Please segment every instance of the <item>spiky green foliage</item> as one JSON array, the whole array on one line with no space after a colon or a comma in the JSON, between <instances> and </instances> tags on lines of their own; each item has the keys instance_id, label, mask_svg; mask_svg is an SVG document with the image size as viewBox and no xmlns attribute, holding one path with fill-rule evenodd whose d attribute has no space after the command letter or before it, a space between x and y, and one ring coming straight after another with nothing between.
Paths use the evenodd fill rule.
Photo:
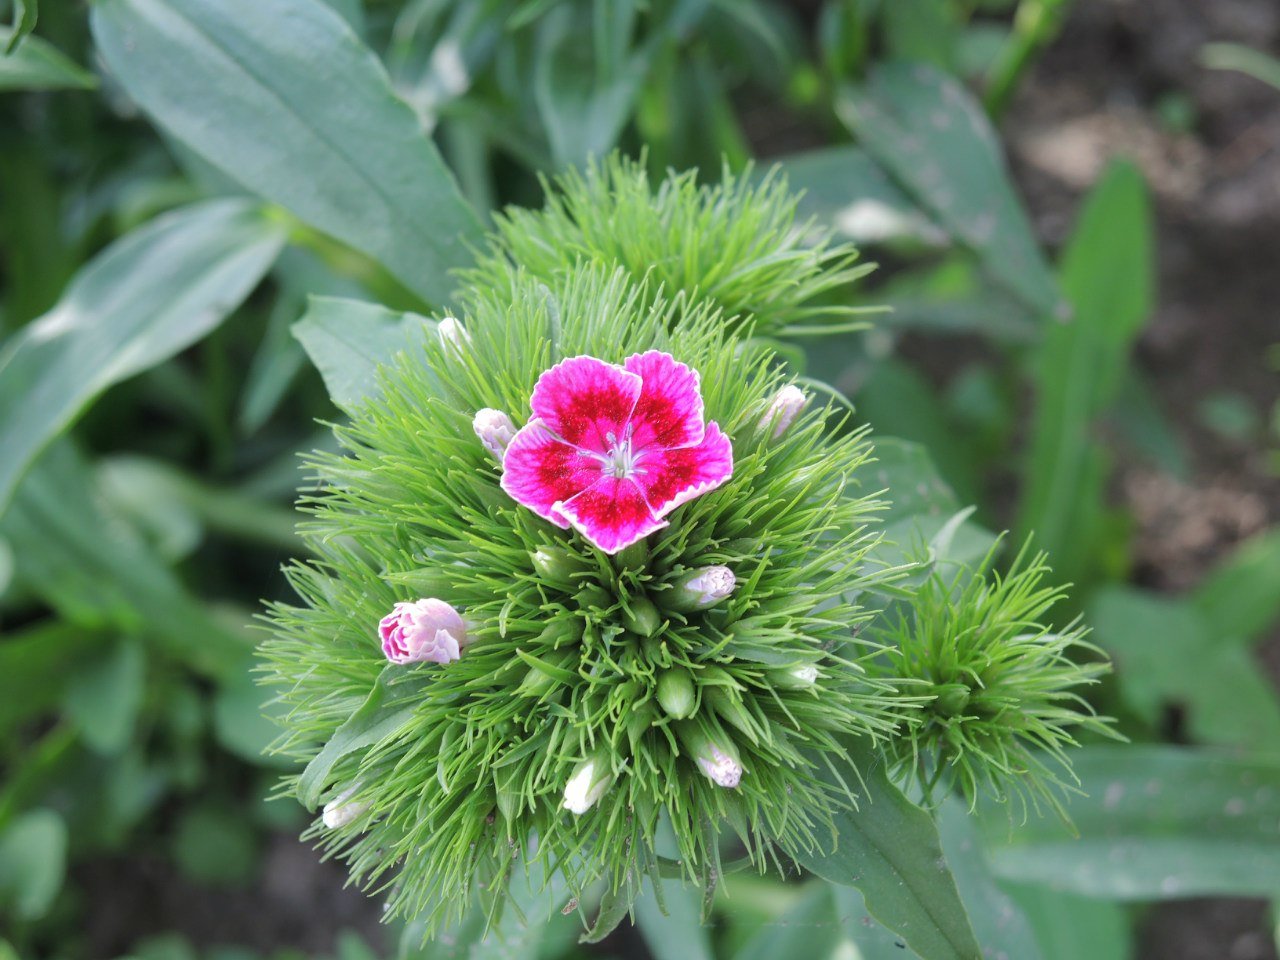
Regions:
<instances>
[{"instance_id":1,"label":"spiky green foliage","mask_svg":"<svg viewBox=\"0 0 1280 960\"><path fill-rule=\"evenodd\" d=\"M543 210L511 208L495 219L496 237L476 268L461 275L471 287L498 283L513 263L544 280L564 276L583 262L625 268L635 282L651 279L651 296L661 289L669 296L684 292L690 304L711 304L738 327L749 322L757 336L797 336L865 326L850 318L870 310L853 308L834 297L875 267L857 263L858 251L850 245L832 242L829 234L796 219L798 198L775 171L758 181L724 170L720 184L699 186L696 171L672 174L653 187L642 163L614 155L582 172L572 170L547 187L547 200Z\"/></svg>"},{"instance_id":2,"label":"spiky green foliage","mask_svg":"<svg viewBox=\"0 0 1280 960\"><path fill-rule=\"evenodd\" d=\"M871 452L863 433L835 432L835 411L815 408L775 440L756 425L783 380L766 353L743 349L710 305L663 299L622 272L590 267L543 279L510 272L463 295L471 343L461 351L435 341L384 371L381 394L336 431L343 453L312 458L318 482L302 532L318 558L289 570L303 603L273 608L275 634L263 645L267 673L288 713L282 752L308 762L376 692L364 715L366 735L325 771L322 800L344 795L367 809L346 827L315 831L327 849L346 857L359 884L388 891L392 912L449 921L477 886L495 893L533 857L565 872L575 892L600 878L623 896L654 863L654 842L662 818L674 829L682 870L705 885L718 871L717 833L727 824L761 866L775 841L796 850L829 836L829 817L849 797L824 785L814 772L845 734L882 735L893 727L890 684L865 674L866 646L853 635L866 614L851 600L880 574L864 558L875 538L866 525L877 504L857 490L859 469ZM587 354L612 362L651 348L666 350L701 373L706 412L734 441L733 479L671 513L669 526L613 559L513 502L499 487L500 468L472 434L471 417L480 407L498 407L523 422L537 377L564 356ZM476 642L454 664L386 666L375 625L395 602L429 595L445 599L464 613ZM739 580L733 596L704 612L679 613L671 588L690 568L729 565ZM690 746L705 737L735 745L745 771L738 789L717 787L692 763ZM588 813L576 817L561 807L564 785L588 757L608 764L613 784ZM691 709L668 680L659 701L659 678L683 670L693 684ZM817 667L817 683L797 682L793 669Z\"/></svg>"},{"instance_id":3,"label":"spiky green foliage","mask_svg":"<svg viewBox=\"0 0 1280 960\"><path fill-rule=\"evenodd\" d=\"M1114 737L1107 718L1097 716L1078 691L1110 668L1099 650L1083 640L1087 632L1077 620L1057 631L1045 621L1052 608L1066 596L1064 589L1044 583L1050 571L1044 554L1031 555L1025 545L1005 574L992 570L995 546L976 570L961 569L949 578L936 570L926 578L909 600L875 623L869 632L885 649L873 669L907 681L898 683L899 692L928 700L904 704L904 728L886 749L900 776L919 781L928 797L940 786L958 790L972 805L982 792L1022 807L1044 801L1065 817L1059 794L1071 788L1071 770L1066 748L1076 745L1076 731ZM1077 663L1072 657L1084 657L1093 662Z\"/></svg>"}]
</instances>

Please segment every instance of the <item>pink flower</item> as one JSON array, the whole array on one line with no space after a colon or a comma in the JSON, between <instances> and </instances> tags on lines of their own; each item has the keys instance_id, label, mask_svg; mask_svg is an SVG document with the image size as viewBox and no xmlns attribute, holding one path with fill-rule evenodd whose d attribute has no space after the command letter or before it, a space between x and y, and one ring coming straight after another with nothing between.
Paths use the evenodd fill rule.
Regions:
<instances>
[{"instance_id":1,"label":"pink flower","mask_svg":"<svg viewBox=\"0 0 1280 960\"><path fill-rule=\"evenodd\" d=\"M402 602L395 604L393 611L381 619L378 629L383 651L389 661L400 664L423 661L446 664L460 658L462 649L468 644L466 625L456 610L446 602L433 598L425 598L412 603Z\"/></svg>"},{"instance_id":2,"label":"pink flower","mask_svg":"<svg viewBox=\"0 0 1280 960\"><path fill-rule=\"evenodd\" d=\"M531 397L533 418L513 437L504 457L502 487L518 502L563 528L574 527L598 548L612 555L668 523L663 518L678 506L723 484L732 474L732 447L715 422L705 423L698 374L666 353L652 351L629 357L621 367L585 355L565 360L541 375Z\"/></svg>"}]
</instances>

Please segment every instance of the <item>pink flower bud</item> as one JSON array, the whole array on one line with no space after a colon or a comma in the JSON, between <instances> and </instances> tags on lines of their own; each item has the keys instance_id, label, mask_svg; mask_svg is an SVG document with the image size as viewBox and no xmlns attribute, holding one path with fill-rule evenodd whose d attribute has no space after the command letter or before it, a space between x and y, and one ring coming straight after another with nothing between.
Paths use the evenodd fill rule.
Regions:
<instances>
[{"instance_id":1,"label":"pink flower bud","mask_svg":"<svg viewBox=\"0 0 1280 960\"><path fill-rule=\"evenodd\" d=\"M736 788L739 784L744 770L739 761L714 743L709 742L695 757L696 764L703 773L719 786L727 788Z\"/></svg>"},{"instance_id":2,"label":"pink flower bud","mask_svg":"<svg viewBox=\"0 0 1280 960\"><path fill-rule=\"evenodd\" d=\"M808 398L803 391L792 384L780 389L772 399L768 408L759 422L759 429L766 430L772 425L772 438L777 439L788 429L808 403Z\"/></svg>"},{"instance_id":3,"label":"pink flower bud","mask_svg":"<svg viewBox=\"0 0 1280 960\"><path fill-rule=\"evenodd\" d=\"M506 450L516 432L515 426L507 414L493 408L484 408L477 412L473 420L473 429L484 447L501 462Z\"/></svg>"},{"instance_id":4,"label":"pink flower bud","mask_svg":"<svg viewBox=\"0 0 1280 960\"><path fill-rule=\"evenodd\" d=\"M446 664L460 658L462 649L469 643L465 623L457 611L446 602L433 598L425 598L412 603L402 602L395 604L392 612L381 619L378 629L384 654L392 662L401 664L424 661Z\"/></svg>"},{"instance_id":5,"label":"pink flower bud","mask_svg":"<svg viewBox=\"0 0 1280 960\"><path fill-rule=\"evenodd\" d=\"M449 316L440 320L437 326L437 333L443 345L461 351L471 343L471 337L464 327L456 318Z\"/></svg>"}]
</instances>

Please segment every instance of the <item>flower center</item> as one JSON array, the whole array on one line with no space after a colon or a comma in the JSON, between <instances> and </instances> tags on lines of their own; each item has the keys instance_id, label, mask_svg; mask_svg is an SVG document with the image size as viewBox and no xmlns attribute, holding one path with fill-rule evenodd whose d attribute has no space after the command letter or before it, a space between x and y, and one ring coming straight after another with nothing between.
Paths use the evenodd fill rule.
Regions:
<instances>
[{"instance_id":1,"label":"flower center","mask_svg":"<svg viewBox=\"0 0 1280 960\"><path fill-rule=\"evenodd\" d=\"M605 435L610 447L609 452L603 456L603 467L605 472L617 479L627 479L642 471L639 467L643 452L632 449L632 426L628 423L621 441L612 431Z\"/></svg>"}]
</instances>

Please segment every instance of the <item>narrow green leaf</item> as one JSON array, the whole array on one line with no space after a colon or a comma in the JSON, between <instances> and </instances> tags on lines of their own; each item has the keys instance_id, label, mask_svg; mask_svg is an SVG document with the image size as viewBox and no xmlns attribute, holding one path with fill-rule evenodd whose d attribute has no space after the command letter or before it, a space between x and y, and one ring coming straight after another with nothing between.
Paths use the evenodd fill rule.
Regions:
<instances>
[{"instance_id":1,"label":"narrow green leaf","mask_svg":"<svg viewBox=\"0 0 1280 960\"><path fill-rule=\"evenodd\" d=\"M982 955L943 852L937 828L931 816L911 802L890 782L876 753L858 742L839 774L851 788L863 785L857 811L846 811L836 816L837 837L829 851L788 851L803 867L829 881L859 888L872 915L906 942L923 960L975 960ZM826 777L834 782L834 774L824 770Z\"/></svg>"},{"instance_id":2,"label":"narrow green leaf","mask_svg":"<svg viewBox=\"0 0 1280 960\"><path fill-rule=\"evenodd\" d=\"M70 679L63 667L68 662L76 662L89 654L103 639L75 625L55 620L49 620L24 630L7 631L0 645L0 676L5 678L5 696L0 697L0 736L6 735L18 724L35 718L54 707Z\"/></svg>"},{"instance_id":3,"label":"narrow green leaf","mask_svg":"<svg viewBox=\"0 0 1280 960\"><path fill-rule=\"evenodd\" d=\"M19 45L12 47L18 34L10 28L0 26L0 43L11 48L9 53L0 55L0 91L17 90L91 89L97 86L97 78L83 69L51 45L37 37L29 36Z\"/></svg>"},{"instance_id":4,"label":"narrow green leaf","mask_svg":"<svg viewBox=\"0 0 1280 960\"><path fill-rule=\"evenodd\" d=\"M1203 896L1272 896L1280 887L1280 761L1242 761L1205 751L1159 746L1089 747L1074 753L1073 764L1086 796L1072 799L1069 810L1079 837L1057 819L1041 818L1011 827L1006 808L984 810L981 824L995 873L1008 880L1042 884L1054 890L1124 900L1146 900Z\"/></svg>"},{"instance_id":5,"label":"narrow green leaf","mask_svg":"<svg viewBox=\"0 0 1280 960\"><path fill-rule=\"evenodd\" d=\"M1280 90L1280 60L1262 51L1239 44L1227 43L1213 43L1203 46L1200 57L1202 63L1209 68L1240 71Z\"/></svg>"},{"instance_id":6,"label":"narrow green leaf","mask_svg":"<svg viewBox=\"0 0 1280 960\"><path fill-rule=\"evenodd\" d=\"M291 329L323 377L334 403L347 410L379 394L377 368L392 361L398 352L421 347L424 337L435 329L435 323L416 314L392 311L377 305L339 298L311 297L307 312Z\"/></svg>"},{"instance_id":7,"label":"narrow green leaf","mask_svg":"<svg viewBox=\"0 0 1280 960\"><path fill-rule=\"evenodd\" d=\"M1062 316L1064 311L1054 280L1040 253L1033 232L1014 191L1000 151L998 139L982 109L957 80L926 64L889 63L874 69L866 86L841 88L836 97L836 114L858 136L860 144L883 166L893 180L958 241L979 255L989 275L1042 317Z\"/></svg>"},{"instance_id":8,"label":"narrow green leaf","mask_svg":"<svg viewBox=\"0 0 1280 960\"><path fill-rule=\"evenodd\" d=\"M38 17L38 0L12 0L12 24L8 29L10 33L5 44L4 56L13 56L22 40L31 34L36 25Z\"/></svg>"},{"instance_id":9,"label":"narrow green leaf","mask_svg":"<svg viewBox=\"0 0 1280 960\"><path fill-rule=\"evenodd\" d=\"M316 0L103 0L91 7L92 30L104 60L132 97L168 132L255 192L286 207L300 219L379 261L410 289L436 304L445 301L453 287L448 271L470 263L468 244L480 241L480 223L409 107L395 95L383 66L338 13Z\"/></svg>"},{"instance_id":10,"label":"narrow green leaf","mask_svg":"<svg viewBox=\"0 0 1280 960\"><path fill-rule=\"evenodd\" d=\"M1048 551L1061 579L1079 582L1086 575L1098 535L1107 462L1093 432L1093 424L1117 396L1133 342L1151 312L1154 269L1151 212L1141 174L1128 164L1114 164L1089 196L1062 261L1062 285L1074 311L1071 322L1049 326L1035 366L1037 393L1018 527L1020 539L1034 531L1038 544Z\"/></svg>"},{"instance_id":11,"label":"narrow green leaf","mask_svg":"<svg viewBox=\"0 0 1280 960\"><path fill-rule=\"evenodd\" d=\"M46 914L62 886L65 871L68 834L63 818L51 810L40 809L32 811L14 820L0 837L0 906L7 906L18 916L26 920L36 920Z\"/></svg>"},{"instance_id":12,"label":"narrow green leaf","mask_svg":"<svg viewBox=\"0 0 1280 960\"><path fill-rule=\"evenodd\" d=\"M1220 637L1256 641L1280 616L1280 532L1273 530L1259 535L1247 541L1213 571L1191 596L1192 601Z\"/></svg>"},{"instance_id":13,"label":"narrow green leaf","mask_svg":"<svg viewBox=\"0 0 1280 960\"><path fill-rule=\"evenodd\" d=\"M0 514L31 461L51 440L68 427L99 392L174 355L211 331L250 293L278 255L285 237L280 226L267 220L256 206L244 200L215 200L169 213L122 238L92 260L74 279L56 307L11 338L0 353L0 450Z\"/></svg>"},{"instance_id":14,"label":"narrow green leaf","mask_svg":"<svg viewBox=\"0 0 1280 960\"><path fill-rule=\"evenodd\" d=\"M365 701L334 734L319 753L309 762L299 779L296 790L300 802L310 810L314 810L328 784L333 767L352 752L376 743L392 733L411 718L416 708L412 703L406 706L403 699L390 699L390 681L404 672L403 668L392 665L387 665Z\"/></svg>"}]
</instances>

